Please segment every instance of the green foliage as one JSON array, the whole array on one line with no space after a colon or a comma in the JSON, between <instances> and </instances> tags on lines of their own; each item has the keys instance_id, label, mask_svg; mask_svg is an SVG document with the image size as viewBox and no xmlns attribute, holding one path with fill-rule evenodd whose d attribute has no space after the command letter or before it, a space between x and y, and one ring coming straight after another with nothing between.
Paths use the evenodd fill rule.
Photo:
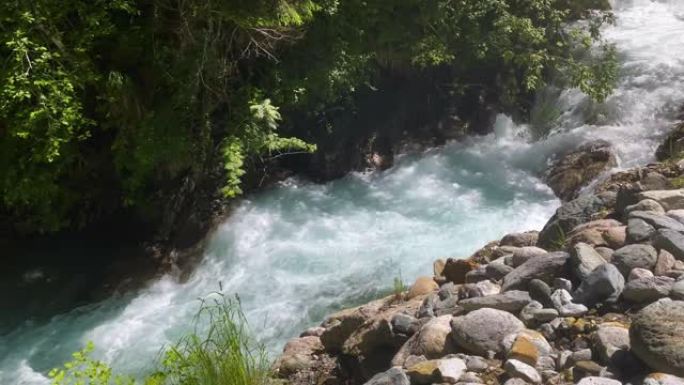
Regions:
<instances>
[{"instance_id":1,"label":"green foliage","mask_svg":"<svg viewBox=\"0 0 684 385\"><path fill-rule=\"evenodd\" d=\"M218 294L213 298L203 300L201 307L195 319L195 332L184 337L174 345L166 349L159 364L159 370L148 376L142 383L146 385L266 385L270 375L270 366L264 347L252 339L237 298L233 299ZM115 374L110 366L89 356L95 347L89 342L83 350L73 354L73 360L64 364L63 368L56 368L50 371L49 376L52 380L52 385L133 385L137 383L133 377Z\"/></svg>"},{"instance_id":2,"label":"green foliage","mask_svg":"<svg viewBox=\"0 0 684 385\"><path fill-rule=\"evenodd\" d=\"M33 233L83 226L123 206L145 213L163 213L163 197L172 195L180 180L199 180L210 172L218 158L223 160L226 177L224 195L231 198L242 193L242 179L255 158L269 159L317 149L300 139L278 137L279 125L300 138L317 131L339 136L341 131L333 123L335 114L355 115L359 107L358 100L388 77L429 79L443 98L457 101L473 89L487 92L491 101L511 110L527 110L529 96L553 79L563 85L576 87L601 102L615 85L617 69L615 49L600 40L599 26L612 20L608 15L586 12L594 1L536 0L257 0L253 1L221 0L9 0L0 10L0 156L0 214L10 216L18 229ZM591 18L580 27L568 29L568 23L580 15Z\"/></svg>"},{"instance_id":3,"label":"green foliage","mask_svg":"<svg viewBox=\"0 0 684 385\"><path fill-rule=\"evenodd\" d=\"M406 291L406 287L403 281L401 274L401 272L399 272L398 276L393 278L393 293L395 297L395 298L400 299L405 291Z\"/></svg>"}]
</instances>

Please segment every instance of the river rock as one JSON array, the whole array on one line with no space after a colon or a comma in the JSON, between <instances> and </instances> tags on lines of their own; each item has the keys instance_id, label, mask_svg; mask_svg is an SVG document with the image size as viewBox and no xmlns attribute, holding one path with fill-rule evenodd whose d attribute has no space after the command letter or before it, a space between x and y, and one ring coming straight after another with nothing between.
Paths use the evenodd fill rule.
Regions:
<instances>
[{"instance_id":1,"label":"river rock","mask_svg":"<svg viewBox=\"0 0 684 385\"><path fill-rule=\"evenodd\" d=\"M501 287L497 284L488 280L484 280L476 283L470 283L463 285L459 288L459 298L463 299L468 298L482 297L495 295L501 293Z\"/></svg>"},{"instance_id":2,"label":"river rock","mask_svg":"<svg viewBox=\"0 0 684 385\"><path fill-rule=\"evenodd\" d=\"M679 376L684 376L684 333L682 333L682 325L684 325L684 301L676 301L662 300L651 304L640 311L633 317L630 329L631 350L645 363L655 370Z\"/></svg>"},{"instance_id":3,"label":"river rock","mask_svg":"<svg viewBox=\"0 0 684 385\"><path fill-rule=\"evenodd\" d=\"M628 328L623 325L616 323L606 323L599 326L592 336L592 340L595 348L602 363L608 364L616 353L622 351L629 351L630 347L629 333Z\"/></svg>"},{"instance_id":4,"label":"river rock","mask_svg":"<svg viewBox=\"0 0 684 385\"><path fill-rule=\"evenodd\" d=\"M666 215L680 222L680 223L684 223L684 209L679 209L681 210L673 210L667 211Z\"/></svg>"},{"instance_id":5,"label":"river rock","mask_svg":"<svg viewBox=\"0 0 684 385\"><path fill-rule=\"evenodd\" d=\"M652 373L645 377L642 385L684 385L684 378L664 373Z\"/></svg>"},{"instance_id":6,"label":"river rock","mask_svg":"<svg viewBox=\"0 0 684 385\"><path fill-rule=\"evenodd\" d=\"M514 270L514 268L503 263L492 262L485 266L486 271L488 278L489 278L495 281L499 281L500 280L509 273Z\"/></svg>"},{"instance_id":7,"label":"river rock","mask_svg":"<svg viewBox=\"0 0 684 385\"><path fill-rule=\"evenodd\" d=\"M671 270L672 270L675 264L676 260L672 254L665 249L661 249L659 252L656 264L654 268L654 274L657 276L663 276L667 274Z\"/></svg>"},{"instance_id":8,"label":"river rock","mask_svg":"<svg viewBox=\"0 0 684 385\"><path fill-rule=\"evenodd\" d=\"M314 366L316 362L314 355L324 351L324 347L319 337L313 336L307 336L293 339L287 342L281 355L275 365L281 375L285 375L301 371L307 370Z\"/></svg>"},{"instance_id":9,"label":"river rock","mask_svg":"<svg viewBox=\"0 0 684 385\"><path fill-rule=\"evenodd\" d=\"M393 365L398 366L404 366L406 360L410 355L419 356L423 356L428 359L439 358L451 353L455 352L455 346L450 338L452 315L444 315L430 320L421 327L419 331L406 341L401 347L392 360Z\"/></svg>"},{"instance_id":10,"label":"river rock","mask_svg":"<svg viewBox=\"0 0 684 385\"><path fill-rule=\"evenodd\" d=\"M404 371L399 367L393 367L388 370L384 372L377 374L363 385L410 385L409 379Z\"/></svg>"},{"instance_id":11,"label":"river rock","mask_svg":"<svg viewBox=\"0 0 684 385\"><path fill-rule=\"evenodd\" d=\"M479 264L469 259L459 259L449 258L446 262L442 274L447 280L456 284L461 284L466 282L466 274L480 266Z\"/></svg>"},{"instance_id":12,"label":"river rock","mask_svg":"<svg viewBox=\"0 0 684 385\"><path fill-rule=\"evenodd\" d=\"M471 311L483 308L491 308L506 311L513 313L518 313L524 307L532 301L527 291L512 290L503 293L482 297L471 298L459 301L459 305L467 311Z\"/></svg>"},{"instance_id":13,"label":"river rock","mask_svg":"<svg viewBox=\"0 0 684 385\"><path fill-rule=\"evenodd\" d=\"M617 165L616 158L609 142L598 140L583 145L559 159L556 163L549 168L544 179L558 197L565 201L575 198L580 189L590 182L605 170Z\"/></svg>"},{"instance_id":14,"label":"river rock","mask_svg":"<svg viewBox=\"0 0 684 385\"><path fill-rule=\"evenodd\" d=\"M531 384L540 384L542 380L541 376L534 367L527 364L521 361L514 359L508 359L504 365L505 370L508 375L514 378L520 378Z\"/></svg>"},{"instance_id":15,"label":"river rock","mask_svg":"<svg viewBox=\"0 0 684 385\"><path fill-rule=\"evenodd\" d=\"M637 303L649 303L668 296L675 282L673 278L665 277L646 277L633 280L627 283L623 292L623 296L626 300Z\"/></svg>"},{"instance_id":16,"label":"river rock","mask_svg":"<svg viewBox=\"0 0 684 385\"><path fill-rule=\"evenodd\" d=\"M462 359L458 358L448 358L439 360L437 367L442 382L453 384L457 383L461 377L465 374L467 369L466 364Z\"/></svg>"},{"instance_id":17,"label":"river rock","mask_svg":"<svg viewBox=\"0 0 684 385\"><path fill-rule=\"evenodd\" d=\"M422 276L417 278L414 284L410 288L407 294L407 298L410 299L423 295L428 294L439 289L439 287L432 277Z\"/></svg>"},{"instance_id":18,"label":"river rock","mask_svg":"<svg viewBox=\"0 0 684 385\"><path fill-rule=\"evenodd\" d=\"M651 199L659 203L666 211L680 209L684 209L684 190L680 189L678 190L655 190L645 191L638 194L638 199Z\"/></svg>"},{"instance_id":19,"label":"river rock","mask_svg":"<svg viewBox=\"0 0 684 385\"><path fill-rule=\"evenodd\" d=\"M650 278L654 277L654 273L649 270L637 267L637 268L632 269L630 273L627 278L627 281L631 281L637 279L646 278Z\"/></svg>"},{"instance_id":20,"label":"river rock","mask_svg":"<svg viewBox=\"0 0 684 385\"><path fill-rule=\"evenodd\" d=\"M665 212L664 208L656 201L651 199L644 199L633 205L627 206L624 210L624 212L627 216L630 212L637 211L645 211L659 213L664 214Z\"/></svg>"},{"instance_id":21,"label":"river rock","mask_svg":"<svg viewBox=\"0 0 684 385\"><path fill-rule=\"evenodd\" d=\"M532 366L536 366L539 358L548 356L553 350L542 334L534 330L526 329L516 334L512 334L504 338L502 343L507 351L507 357L522 361Z\"/></svg>"},{"instance_id":22,"label":"river rock","mask_svg":"<svg viewBox=\"0 0 684 385\"><path fill-rule=\"evenodd\" d=\"M653 245L659 249L663 249L669 252L678 260L684 260L684 235L676 231L668 229L660 229L655 233L653 240Z\"/></svg>"},{"instance_id":23,"label":"river rock","mask_svg":"<svg viewBox=\"0 0 684 385\"><path fill-rule=\"evenodd\" d=\"M557 276L564 275L569 254L564 252L554 252L545 255L534 257L519 266L503 278L502 291L515 290L525 290L530 280L535 279L539 279L549 283Z\"/></svg>"},{"instance_id":24,"label":"river rock","mask_svg":"<svg viewBox=\"0 0 684 385\"><path fill-rule=\"evenodd\" d=\"M508 335L524 329L524 324L514 316L507 312L499 310L487 308L483 308L469 313L464 316L455 317L451 322L452 332L452 336L456 344L467 351L480 355L486 355L488 351L499 352L502 350L501 341Z\"/></svg>"},{"instance_id":25,"label":"river rock","mask_svg":"<svg viewBox=\"0 0 684 385\"><path fill-rule=\"evenodd\" d=\"M539 235L538 246L547 250L557 248L566 239L566 235L574 228L579 225L597 219L601 219L602 213L614 207L616 200L616 193L606 192L596 195L586 195L565 203L558 209L554 215L547 223Z\"/></svg>"},{"instance_id":26,"label":"river rock","mask_svg":"<svg viewBox=\"0 0 684 385\"><path fill-rule=\"evenodd\" d=\"M592 307L599 303L616 303L624 288L625 282L624 278L615 265L611 263L607 263L598 267L580 284L579 288L575 291L574 296L575 301Z\"/></svg>"},{"instance_id":27,"label":"river rock","mask_svg":"<svg viewBox=\"0 0 684 385\"><path fill-rule=\"evenodd\" d=\"M651 245L632 244L634 245L628 245L616 250L611 261L626 278L632 269L636 267L644 268L650 270L654 269L657 259L657 252Z\"/></svg>"},{"instance_id":28,"label":"river rock","mask_svg":"<svg viewBox=\"0 0 684 385\"><path fill-rule=\"evenodd\" d=\"M663 228L678 231L684 231L684 225L678 221L666 215L652 212L642 211L634 211L629 214L629 218L636 218L641 219L657 229Z\"/></svg>"},{"instance_id":29,"label":"river rock","mask_svg":"<svg viewBox=\"0 0 684 385\"><path fill-rule=\"evenodd\" d=\"M532 246L536 246L539 236L539 231L527 231L529 232L515 233L508 234L502 238L499 242L500 246L513 246L517 247Z\"/></svg>"},{"instance_id":30,"label":"river rock","mask_svg":"<svg viewBox=\"0 0 684 385\"><path fill-rule=\"evenodd\" d=\"M395 333L402 334L410 336L414 334L418 330L420 321L414 317L408 314L402 313L396 313L391 319L390 323L392 328L392 332Z\"/></svg>"},{"instance_id":31,"label":"river rock","mask_svg":"<svg viewBox=\"0 0 684 385\"><path fill-rule=\"evenodd\" d=\"M553 307L553 304L551 300L552 289L544 281L537 279L532 279L528 285L529 295L530 293L531 298L539 302L546 307Z\"/></svg>"},{"instance_id":32,"label":"river rock","mask_svg":"<svg viewBox=\"0 0 684 385\"><path fill-rule=\"evenodd\" d=\"M512 260L513 267L517 267L521 265L531 258L542 256L548 254L546 250L533 246L526 246L519 248L513 253Z\"/></svg>"},{"instance_id":33,"label":"river rock","mask_svg":"<svg viewBox=\"0 0 684 385\"><path fill-rule=\"evenodd\" d=\"M575 275L581 280L585 279L596 267L606 263L602 256L595 251L593 247L585 243L580 243L574 244L572 251L570 260L572 264Z\"/></svg>"},{"instance_id":34,"label":"river rock","mask_svg":"<svg viewBox=\"0 0 684 385\"><path fill-rule=\"evenodd\" d=\"M430 384L439 381L440 377L438 369L439 360L429 360L427 361L423 361L411 366L412 367L407 368L407 373L410 378L412 384Z\"/></svg>"},{"instance_id":35,"label":"river rock","mask_svg":"<svg viewBox=\"0 0 684 385\"><path fill-rule=\"evenodd\" d=\"M568 317L575 317L583 315L589 310L585 305L573 303L572 301L573 299L572 295L567 291L563 289L556 290L551 296L551 299L553 303L555 308L561 316Z\"/></svg>"},{"instance_id":36,"label":"river rock","mask_svg":"<svg viewBox=\"0 0 684 385\"><path fill-rule=\"evenodd\" d=\"M684 279L680 279L674 283L670 292L670 296L674 299L679 300L684 300Z\"/></svg>"},{"instance_id":37,"label":"river rock","mask_svg":"<svg viewBox=\"0 0 684 385\"><path fill-rule=\"evenodd\" d=\"M620 381L608 378L595 376L589 376L583 378L577 382L577 385L623 385Z\"/></svg>"},{"instance_id":38,"label":"river rock","mask_svg":"<svg viewBox=\"0 0 684 385\"><path fill-rule=\"evenodd\" d=\"M642 219L638 218L631 218L628 220L627 233L627 240L632 243L638 243L648 241L651 237L656 231L655 227L652 226Z\"/></svg>"},{"instance_id":39,"label":"river rock","mask_svg":"<svg viewBox=\"0 0 684 385\"><path fill-rule=\"evenodd\" d=\"M325 329L320 337L326 351L333 352L341 350L342 346L349 336L367 321L375 316L386 303L386 299L380 299L361 306L340 311L329 316L322 325Z\"/></svg>"},{"instance_id":40,"label":"river rock","mask_svg":"<svg viewBox=\"0 0 684 385\"><path fill-rule=\"evenodd\" d=\"M595 250L597 252L603 257L605 261L609 262L612 260L612 256L614 252L614 250L610 248L606 247L596 247Z\"/></svg>"}]
</instances>

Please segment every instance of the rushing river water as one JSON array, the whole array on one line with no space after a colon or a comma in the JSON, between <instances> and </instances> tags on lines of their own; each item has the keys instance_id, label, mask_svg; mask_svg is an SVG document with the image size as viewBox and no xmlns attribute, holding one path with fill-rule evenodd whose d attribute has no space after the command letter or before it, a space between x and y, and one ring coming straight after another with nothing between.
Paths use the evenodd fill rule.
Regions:
<instances>
[{"instance_id":1,"label":"rushing river water","mask_svg":"<svg viewBox=\"0 0 684 385\"><path fill-rule=\"evenodd\" d=\"M561 149L573 147L586 140L605 139L616 145L620 168L647 163L664 133L671 127L679 107L684 103L684 4L679 0L633 0L616 2L617 25L607 28L604 35L618 46L622 64L621 83L613 96L603 105L594 104L576 90L565 91L557 98L541 102L555 105L561 113L549 138L532 142L526 126L516 126L502 115L498 118L494 135L402 157L391 170L369 174L354 174L322 186L291 179L270 190L249 197L215 233L203 261L186 283L179 283L170 278L162 278L145 289L71 311L40 324L27 323L0 338L0 384L47 384L44 374L90 340L96 344L96 356L109 362L120 371L137 374L144 373L153 365L159 349L189 330L200 297L216 289L239 294L253 330L273 353L281 349L284 341L339 307L374 297L391 287L393 278L400 275L408 282L422 274L431 274L431 260L445 256L466 256L489 241L516 230L540 229L559 204L548 188L533 175L546 167L550 155Z\"/></svg>"}]
</instances>

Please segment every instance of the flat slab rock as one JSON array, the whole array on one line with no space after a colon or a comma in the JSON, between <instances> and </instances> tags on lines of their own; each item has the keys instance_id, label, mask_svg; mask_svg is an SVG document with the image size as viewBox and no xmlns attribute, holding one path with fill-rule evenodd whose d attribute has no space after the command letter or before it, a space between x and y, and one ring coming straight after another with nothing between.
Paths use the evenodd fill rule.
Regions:
<instances>
[{"instance_id":1,"label":"flat slab rock","mask_svg":"<svg viewBox=\"0 0 684 385\"><path fill-rule=\"evenodd\" d=\"M503 291L514 290L526 290L529 282L533 279L539 279L546 282L552 282L555 277L563 275L566 268L566 263L570 256L567 252L553 252L537 257L531 258L504 277L502 288Z\"/></svg>"}]
</instances>

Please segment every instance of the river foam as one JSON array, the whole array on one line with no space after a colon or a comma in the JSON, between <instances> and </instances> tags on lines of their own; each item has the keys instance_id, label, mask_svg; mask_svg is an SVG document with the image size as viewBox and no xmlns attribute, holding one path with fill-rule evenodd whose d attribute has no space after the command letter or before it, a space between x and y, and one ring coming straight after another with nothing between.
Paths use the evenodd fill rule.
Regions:
<instances>
[{"instance_id":1,"label":"river foam","mask_svg":"<svg viewBox=\"0 0 684 385\"><path fill-rule=\"evenodd\" d=\"M165 276L143 290L71 311L40 325L29 322L0 338L0 384L46 384L45 372L69 358L69 354L91 339L96 344L96 356L113 364L120 371L139 374L149 370L162 347L188 331L200 297L218 289L239 295L253 330L272 352L278 352L286 339L321 321L324 315L340 307L373 298L391 287L393 278L400 275L407 282L422 274L430 274L431 261L438 257L465 257L487 242L515 230L540 229L559 203L547 187L533 175L545 167L551 154L591 139L604 139L616 145L620 169L649 162L658 142L671 126L684 97L684 6L680 1L631 0L616 3L617 25L607 28L604 35L618 46L623 67L619 87L606 103L597 106L576 90L563 91L557 99L541 101L555 105L560 114L553 132L544 140L532 141L527 127L513 124L508 118L500 115L493 135L401 157L393 169L369 174L355 173L337 181L318 185L292 178L279 186L247 198L213 236L203 261L185 284Z\"/></svg>"}]
</instances>

